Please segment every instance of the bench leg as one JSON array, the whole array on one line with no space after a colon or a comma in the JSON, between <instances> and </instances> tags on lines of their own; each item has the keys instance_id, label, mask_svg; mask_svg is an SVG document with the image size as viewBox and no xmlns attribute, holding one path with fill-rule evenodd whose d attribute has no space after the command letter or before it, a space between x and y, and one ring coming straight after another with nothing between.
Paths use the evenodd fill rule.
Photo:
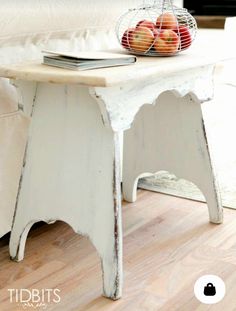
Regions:
<instances>
[{"instance_id":1,"label":"bench leg","mask_svg":"<svg viewBox=\"0 0 236 311\"><path fill-rule=\"evenodd\" d=\"M118 133L114 132L103 124L99 107L95 101L90 95L88 89L83 87L46 84L38 84L35 97L25 162L17 203L10 243L10 254L13 260L19 261L23 259L26 239L31 226L36 222L41 221L52 223L57 220L65 221L78 233L88 237L98 252L102 262L104 296L115 300L121 297L122 289L122 235L121 212L120 167L120 159ZM23 97L27 99L27 92Z\"/></svg>"},{"instance_id":2,"label":"bench leg","mask_svg":"<svg viewBox=\"0 0 236 311\"><path fill-rule=\"evenodd\" d=\"M194 96L188 95L182 98L176 97L172 92L165 92L159 97L155 106L147 105L143 106L137 115L131 129L125 132L124 139L123 187L123 198L129 202L134 202L136 198L137 183L139 178L145 174L152 174L162 170L169 171L179 177L191 181L201 190L205 197L208 205L210 222L215 223L221 223L223 220L223 212L218 189L209 151L200 104Z\"/></svg>"}]
</instances>

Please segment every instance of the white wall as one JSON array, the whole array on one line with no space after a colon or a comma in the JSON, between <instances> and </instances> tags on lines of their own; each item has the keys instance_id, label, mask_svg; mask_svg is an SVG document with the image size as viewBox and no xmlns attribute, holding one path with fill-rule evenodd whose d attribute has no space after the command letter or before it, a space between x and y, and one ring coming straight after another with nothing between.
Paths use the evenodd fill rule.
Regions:
<instances>
[{"instance_id":1,"label":"white wall","mask_svg":"<svg viewBox=\"0 0 236 311\"><path fill-rule=\"evenodd\" d=\"M181 7L183 7L183 0L174 0L173 3L174 1L174 5Z\"/></svg>"}]
</instances>

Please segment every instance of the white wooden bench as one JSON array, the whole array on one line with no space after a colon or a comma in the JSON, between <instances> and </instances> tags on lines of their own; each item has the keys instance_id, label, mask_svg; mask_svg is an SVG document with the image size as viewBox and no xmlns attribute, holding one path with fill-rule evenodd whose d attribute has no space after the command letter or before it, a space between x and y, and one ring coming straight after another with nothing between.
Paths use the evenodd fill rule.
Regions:
<instances>
[{"instance_id":1,"label":"white wooden bench","mask_svg":"<svg viewBox=\"0 0 236 311\"><path fill-rule=\"evenodd\" d=\"M18 90L19 100L19 107L31 120L28 143L18 196L10 244L11 257L17 261L23 260L27 235L32 225L40 220L50 223L59 220L66 221L76 232L88 237L96 248L101 258L103 271L104 295L113 299L121 298L122 291L122 229L121 206L121 183L120 170L121 166L119 137L124 131L123 187L124 199L133 202L136 198L137 179L145 173L154 173L162 168L193 182L201 189L206 198L211 222L217 224L222 222L222 210L207 143L201 109L201 103L213 97L213 85L212 76L215 63L222 59L222 56L196 53L192 50L176 57L168 58L138 58L138 63L132 66L77 72L44 66L39 63L26 63L19 65L9 65L0 67L0 76L9 78Z\"/></svg>"}]
</instances>

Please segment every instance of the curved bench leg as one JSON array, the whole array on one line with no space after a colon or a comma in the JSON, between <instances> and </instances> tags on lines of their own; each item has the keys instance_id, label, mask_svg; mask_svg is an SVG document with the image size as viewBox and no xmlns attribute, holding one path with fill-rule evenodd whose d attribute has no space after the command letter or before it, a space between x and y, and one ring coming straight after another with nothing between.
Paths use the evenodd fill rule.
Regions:
<instances>
[{"instance_id":1,"label":"curved bench leg","mask_svg":"<svg viewBox=\"0 0 236 311\"><path fill-rule=\"evenodd\" d=\"M102 255L101 260L103 276L103 295L114 300L121 298L122 294L123 277L122 249L122 240L121 233L117 232L114 236L114 242L110 244L107 248L106 253ZM120 231L120 225L115 229Z\"/></svg>"},{"instance_id":2,"label":"curved bench leg","mask_svg":"<svg viewBox=\"0 0 236 311\"><path fill-rule=\"evenodd\" d=\"M127 171L124 178L123 179L122 187L123 189L123 199L128 202L132 203L136 201L137 199L137 190L138 178L136 174L136 176L132 176L128 175L128 171Z\"/></svg>"},{"instance_id":3,"label":"curved bench leg","mask_svg":"<svg viewBox=\"0 0 236 311\"><path fill-rule=\"evenodd\" d=\"M223 222L223 211L220 198L207 141L200 103L194 96L188 95L182 98L176 96L170 92L166 92L159 97L157 104L153 106L149 105L143 106L137 115L131 129L124 133L123 185L124 199L133 202L136 198L137 179L144 173L155 173L162 170L168 171L175 174L177 177L186 179L196 184L205 196L208 205L210 222L217 224Z\"/></svg>"},{"instance_id":4,"label":"curved bench leg","mask_svg":"<svg viewBox=\"0 0 236 311\"><path fill-rule=\"evenodd\" d=\"M89 93L89 89L75 85L71 86L38 83L37 92L35 96L25 163L19 191L14 222L11 235L10 250L11 257L18 262L23 259L26 238L31 225L35 222L40 220L50 224L57 219L68 223L76 232L88 237L96 248L102 261L104 295L114 300L121 297L122 287L122 236L121 213L120 166L119 133L107 127L103 123L98 105ZM27 92L23 96L27 100Z\"/></svg>"},{"instance_id":5,"label":"curved bench leg","mask_svg":"<svg viewBox=\"0 0 236 311\"><path fill-rule=\"evenodd\" d=\"M24 258L24 254L26 241L28 234L29 231L33 223L27 224L26 222L25 226L22 222L16 222L13 226L12 228L10 240L9 249L11 259L18 262L23 260Z\"/></svg>"}]
</instances>

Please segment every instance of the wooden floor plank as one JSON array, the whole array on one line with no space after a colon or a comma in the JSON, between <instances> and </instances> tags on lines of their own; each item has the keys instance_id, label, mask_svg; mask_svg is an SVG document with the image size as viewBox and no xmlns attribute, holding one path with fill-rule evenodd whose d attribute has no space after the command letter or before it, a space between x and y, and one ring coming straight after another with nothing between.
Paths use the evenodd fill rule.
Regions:
<instances>
[{"instance_id":1,"label":"wooden floor plank","mask_svg":"<svg viewBox=\"0 0 236 311\"><path fill-rule=\"evenodd\" d=\"M43 289L48 288L57 288L61 290L61 303L48 305L47 310L80 311L146 311L201 311L209 310L216 311L220 310L235 311L236 307L235 297L236 287L236 211L225 209L225 223L221 225L213 225L208 223L208 212L205 204L146 191L139 191L138 201L132 204L124 203L123 208L124 230L124 259L125 279L123 299L113 302L101 296L102 288L100 261L94 248L88 239L75 234L67 224L60 222L50 225L41 225L31 230L26 247L25 261L18 263L10 261L8 255L8 237L0 238L0 310L24 310L18 304L10 304L8 289L13 288ZM205 274L217 274L225 281L227 290L226 295L223 301L213 306L201 304L194 296L193 287L196 279Z\"/></svg>"}]
</instances>

